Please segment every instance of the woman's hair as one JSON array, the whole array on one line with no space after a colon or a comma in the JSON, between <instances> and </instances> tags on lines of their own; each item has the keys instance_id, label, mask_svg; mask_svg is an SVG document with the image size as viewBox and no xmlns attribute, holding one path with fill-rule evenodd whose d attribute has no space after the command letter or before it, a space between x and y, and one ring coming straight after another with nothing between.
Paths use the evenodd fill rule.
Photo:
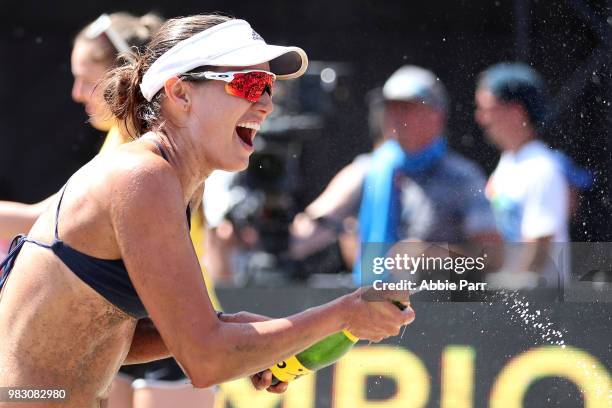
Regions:
<instances>
[{"instance_id":1,"label":"woman's hair","mask_svg":"<svg viewBox=\"0 0 612 408\"><path fill-rule=\"evenodd\" d=\"M143 50L136 52L134 56L128 59L124 59L123 64L108 72L102 83L104 98L112 113L125 128L128 134L134 136L141 135L152 129L160 129L163 125L161 114L161 99L164 94L163 89L155 95L150 102L145 99L140 90L139 85L145 72L162 55L179 42L207 29L230 20L230 17L216 14L209 14L170 19L163 24Z\"/></svg>"},{"instance_id":2,"label":"woman's hair","mask_svg":"<svg viewBox=\"0 0 612 408\"><path fill-rule=\"evenodd\" d=\"M163 25L163 19L159 16L153 13L148 13L139 17L126 12L117 12L109 15L110 23L109 28L129 47L133 50L142 50L150 40L155 32ZM75 42L89 42L94 45L91 49L90 54L90 58L95 62L101 63L110 67L117 65L120 60L118 57L121 51L112 42L108 35L104 35L105 31L93 33L97 20L88 25L79 32L75 38Z\"/></svg>"}]
</instances>

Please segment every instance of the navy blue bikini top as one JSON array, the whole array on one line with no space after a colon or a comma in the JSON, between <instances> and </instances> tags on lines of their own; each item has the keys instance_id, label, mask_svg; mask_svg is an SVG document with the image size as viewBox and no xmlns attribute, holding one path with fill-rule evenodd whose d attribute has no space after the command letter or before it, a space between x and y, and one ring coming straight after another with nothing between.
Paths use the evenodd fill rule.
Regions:
<instances>
[{"instance_id":1,"label":"navy blue bikini top","mask_svg":"<svg viewBox=\"0 0 612 408\"><path fill-rule=\"evenodd\" d=\"M23 235L19 235L14 238L11 244L8 255L0 265L3 272L0 278L0 290L6 280L22 247L25 242L30 242L41 247L51 249L73 273L111 303L129 315L137 319L147 317L148 313L140 299L131 281L124 263L122 259L111 260L98 258L79 252L60 240L58 233L58 223L61 204L67 183L62 190L56 211L54 241L50 244L35 240ZM154 140L164 160L168 160L163 148L158 142ZM187 221L190 228L190 208L187 207Z\"/></svg>"}]
</instances>

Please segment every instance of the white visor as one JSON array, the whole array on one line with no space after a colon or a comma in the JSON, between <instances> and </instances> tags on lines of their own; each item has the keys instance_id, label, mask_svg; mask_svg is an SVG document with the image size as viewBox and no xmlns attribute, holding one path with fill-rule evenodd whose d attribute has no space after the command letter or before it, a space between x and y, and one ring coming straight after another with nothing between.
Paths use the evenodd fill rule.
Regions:
<instances>
[{"instance_id":1,"label":"white visor","mask_svg":"<svg viewBox=\"0 0 612 408\"><path fill-rule=\"evenodd\" d=\"M301 48L269 45L256 33L246 21L238 19L234 19L214 26L176 44L154 62L143 76L140 86L143 95L149 102L162 87L168 79L201 66L217 66L240 67L256 65L266 62L270 62L270 69L280 80L297 78L305 72L308 64L307 54Z\"/></svg>"}]
</instances>

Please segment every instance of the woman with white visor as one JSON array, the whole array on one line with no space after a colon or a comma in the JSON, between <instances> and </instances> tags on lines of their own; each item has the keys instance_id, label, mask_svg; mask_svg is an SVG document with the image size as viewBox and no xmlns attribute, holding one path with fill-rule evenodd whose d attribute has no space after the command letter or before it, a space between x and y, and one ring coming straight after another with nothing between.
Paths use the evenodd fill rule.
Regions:
<instances>
[{"instance_id":1,"label":"woman with white visor","mask_svg":"<svg viewBox=\"0 0 612 408\"><path fill-rule=\"evenodd\" d=\"M285 382L271 387L271 374L254 375L336 331L347 329L360 338L376 341L398 333L401 326L415 319L411 308L401 311L390 302L369 302L362 298L361 289L318 307L285 318L271 319L244 312L224 315L216 313L207 294L189 232L189 200L214 169L238 171L247 167L257 129L274 108L271 99L275 80L296 78L306 70L307 58L300 48L268 45L245 21L214 15L202 15L170 20L155 34L146 51L127 64L111 71L102 88L112 114L139 138L116 149L112 155L99 155L75 173L36 223L27 237L16 237L2 270L0 303L0 386L15 389L30 387L64 390L66 407L99 407L120 366L174 356L197 388L251 375L256 387L279 393L287 389ZM0 408L23 406L19 401L0 399ZM39 406L57 406L57 400Z\"/></svg>"}]
</instances>

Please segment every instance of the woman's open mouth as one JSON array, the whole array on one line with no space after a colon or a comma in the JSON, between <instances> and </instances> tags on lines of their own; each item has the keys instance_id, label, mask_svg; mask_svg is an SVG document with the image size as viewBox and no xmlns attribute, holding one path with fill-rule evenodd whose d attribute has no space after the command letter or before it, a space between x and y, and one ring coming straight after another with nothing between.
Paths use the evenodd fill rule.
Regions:
<instances>
[{"instance_id":1,"label":"woman's open mouth","mask_svg":"<svg viewBox=\"0 0 612 408\"><path fill-rule=\"evenodd\" d=\"M260 124L256 122L245 122L239 123L236 127L236 132L239 137L244 143L250 147L253 147L253 140L257 132L260 128Z\"/></svg>"}]
</instances>

